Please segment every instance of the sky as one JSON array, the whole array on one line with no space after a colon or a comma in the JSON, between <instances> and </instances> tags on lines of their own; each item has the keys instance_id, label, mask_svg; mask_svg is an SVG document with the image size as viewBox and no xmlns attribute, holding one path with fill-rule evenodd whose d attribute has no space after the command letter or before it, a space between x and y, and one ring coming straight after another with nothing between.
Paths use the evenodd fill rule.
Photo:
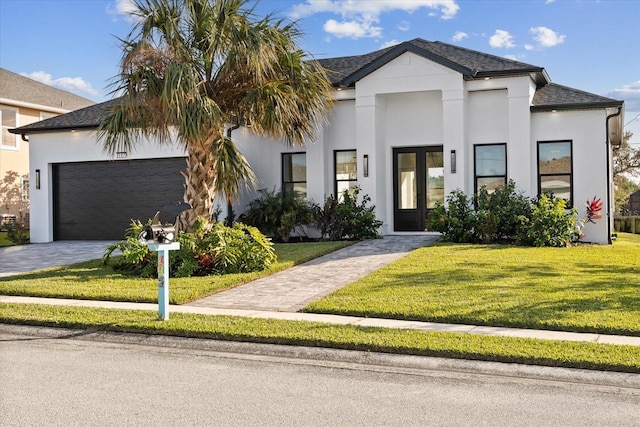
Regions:
<instances>
[{"instance_id":1,"label":"sky","mask_svg":"<svg viewBox=\"0 0 640 427\"><path fill-rule=\"evenodd\" d=\"M635 149L640 147L640 0L314 0L261 0L255 4L254 14L261 16L272 13L281 18L295 20L304 34L298 41L302 48L317 59L362 54L415 38L444 42L545 68L554 83L625 101L625 129L635 133L631 141ZM0 67L98 102L111 99L109 84L117 73L122 50L119 40L127 37L134 23L128 13L132 0L0 0Z\"/></svg>"}]
</instances>

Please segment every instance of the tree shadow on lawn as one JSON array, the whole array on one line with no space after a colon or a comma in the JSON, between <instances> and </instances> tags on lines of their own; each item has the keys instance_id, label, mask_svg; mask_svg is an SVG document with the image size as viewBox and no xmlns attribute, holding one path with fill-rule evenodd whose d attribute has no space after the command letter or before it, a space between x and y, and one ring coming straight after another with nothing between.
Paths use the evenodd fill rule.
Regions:
<instances>
[{"instance_id":1,"label":"tree shadow on lawn","mask_svg":"<svg viewBox=\"0 0 640 427\"><path fill-rule=\"evenodd\" d=\"M577 274L575 282L569 277L554 281L550 279L558 276L558 271L542 264L502 267L476 274L466 271L462 273L454 267L429 273L386 272L378 276L370 276L370 283L365 279L339 291L311 306L306 311L321 312L359 316L481 325L583 332L606 333L640 336L640 287L633 279L634 266L616 270L616 276L625 278L613 284L606 278L594 278L593 273ZM520 276L524 279L515 283L513 278ZM589 280L579 280L580 276Z\"/></svg>"}]
</instances>

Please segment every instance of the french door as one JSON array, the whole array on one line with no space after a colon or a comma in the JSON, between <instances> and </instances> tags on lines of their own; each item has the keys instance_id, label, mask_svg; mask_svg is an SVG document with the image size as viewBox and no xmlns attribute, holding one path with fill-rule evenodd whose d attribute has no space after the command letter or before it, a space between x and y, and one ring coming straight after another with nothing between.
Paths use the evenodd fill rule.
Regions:
<instances>
[{"instance_id":1,"label":"french door","mask_svg":"<svg viewBox=\"0 0 640 427\"><path fill-rule=\"evenodd\" d=\"M444 202L444 181L443 146L422 146L418 147L393 148L394 226L394 231L424 231L428 211L436 207L437 202Z\"/></svg>"}]
</instances>

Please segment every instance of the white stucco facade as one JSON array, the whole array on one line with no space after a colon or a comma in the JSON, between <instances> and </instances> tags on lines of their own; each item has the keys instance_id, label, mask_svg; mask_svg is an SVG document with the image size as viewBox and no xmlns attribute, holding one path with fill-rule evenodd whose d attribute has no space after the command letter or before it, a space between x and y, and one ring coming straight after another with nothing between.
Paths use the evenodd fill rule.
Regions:
<instances>
[{"instance_id":1,"label":"white stucco facade","mask_svg":"<svg viewBox=\"0 0 640 427\"><path fill-rule=\"evenodd\" d=\"M259 177L258 188L280 188L282 184L282 153L306 152L307 197L318 203L335 191L334 154L336 150L357 150L357 183L371 198L379 218L383 221L382 234L395 233L394 150L409 147L435 147L443 153L444 195L459 188L469 195L475 191L474 145L506 144L506 179L515 181L517 189L532 197L539 192L538 142L565 141L571 144L572 196L581 217L585 215L584 203L595 196L605 200L610 193L607 166L610 156L605 124L608 111L604 109L532 112L531 107L537 84L527 75L469 80L456 71L410 52L406 52L357 81L355 87L336 90L334 107L328 121L304 147L287 147L282 143L251 134L250 129L243 127L233 131L232 135ZM31 178L36 176L36 169L40 170L41 189L31 182L31 236L33 243L53 240L51 164L106 159L93 131L57 133L37 133L30 136ZM173 157L185 155L180 147L163 147L147 142L137 151L128 155L127 159ZM609 235L608 217L595 224L587 224L585 241L607 244ZM234 208L238 214L242 212L254 194L244 194ZM368 159L368 176L364 176L363 162L366 155ZM455 172L450 164L455 150Z\"/></svg>"}]
</instances>

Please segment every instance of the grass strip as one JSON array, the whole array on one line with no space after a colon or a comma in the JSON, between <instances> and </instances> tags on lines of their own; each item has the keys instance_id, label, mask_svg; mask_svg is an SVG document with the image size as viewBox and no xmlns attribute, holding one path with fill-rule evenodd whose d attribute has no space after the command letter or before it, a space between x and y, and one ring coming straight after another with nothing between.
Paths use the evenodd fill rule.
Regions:
<instances>
[{"instance_id":1,"label":"grass strip","mask_svg":"<svg viewBox=\"0 0 640 427\"><path fill-rule=\"evenodd\" d=\"M18 275L0 278L0 294L7 295L117 301L138 302L157 302L157 280L141 278L115 271L110 266L102 266L99 259L85 262L46 269ZM170 304L183 304L248 282L274 273L323 255L351 244L351 242L310 242L301 243L275 244L278 261L268 269L260 272L201 277L171 278L170 285Z\"/></svg>"},{"instance_id":2,"label":"grass strip","mask_svg":"<svg viewBox=\"0 0 640 427\"><path fill-rule=\"evenodd\" d=\"M306 307L307 312L479 325L502 326L640 336L640 235L621 233L613 245L585 245L567 248L535 248L504 245L476 245L440 243L422 248L354 283L349 285Z\"/></svg>"},{"instance_id":3,"label":"grass strip","mask_svg":"<svg viewBox=\"0 0 640 427\"><path fill-rule=\"evenodd\" d=\"M0 303L0 323L89 329L119 332L129 332L225 340L307 346L453 358L516 363L547 366L640 373L640 347L632 346L488 336L456 333L377 328L348 325L336 325L312 322L174 313L168 321L159 321L155 312L136 310L120 310L112 309Z\"/></svg>"}]
</instances>

